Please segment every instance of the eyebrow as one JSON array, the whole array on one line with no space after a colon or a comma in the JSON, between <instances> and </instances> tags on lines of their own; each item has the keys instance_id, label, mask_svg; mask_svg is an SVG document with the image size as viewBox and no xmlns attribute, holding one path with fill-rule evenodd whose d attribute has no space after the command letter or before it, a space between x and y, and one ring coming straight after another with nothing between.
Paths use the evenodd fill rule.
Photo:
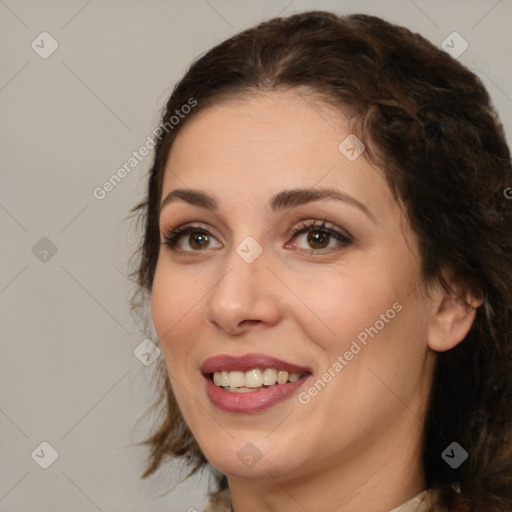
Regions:
<instances>
[{"instance_id":1,"label":"eyebrow","mask_svg":"<svg viewBox=\"0 0 512 512\"><path fill-rule=\"evenodd\" d=\"M311 189L305 188L300 188L285 190L280 192L271 198L270 202L270 206L273 211L279 211L286 210L320 200L335 200L343 202L359 209L365 213L370 219L376 222L376 218L366 205L350 195L337 190L333 188L324 188ZM214 212L219 210L218 202L214 196L199 190L187 188L189 189L176 189L170 192L161 203L160 211L167 205L177 200L181 200L195 206L201 207Z\"/></svg>"}]
</instances>

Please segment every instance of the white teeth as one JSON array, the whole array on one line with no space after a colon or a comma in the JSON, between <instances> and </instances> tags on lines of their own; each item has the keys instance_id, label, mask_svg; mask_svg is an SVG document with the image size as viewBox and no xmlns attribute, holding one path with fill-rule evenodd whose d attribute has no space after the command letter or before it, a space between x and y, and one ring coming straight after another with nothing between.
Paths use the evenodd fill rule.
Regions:
<instances>
[{"instance_id":1,"label":"white teeth","mask_svg":"<svg viewBox=\"0 0 512 512\"><path fill-rule=\"evenodd\" d=\"M262 383L262 373L260 369L256 369L246 372L245 377L245 386L251 388L256 388L261 387Z\"/></svg>"},{"instance_id":2,"label":"white teeth","mask_svg":"<svg viewBox=\"0 0 512 512\"><path fill-rule=\"evenodd\" d=\"M244 372L240 371L231 371L233 372L229 372L229 378L228 376L229 386L232 387L242 387L246 385L245 382L245 376Z\"/></svg>"},{"instance_id":3,"label":"white teeth","mask_svg":"<svg viewBox=\"0 0 512 512\"><path fill-rule=\"evenodd\" d=\"M277 375L277 383L279 384L283 384L287 382L288 380L288 375L289 375L287 371L279 371Z\"/></svg>"},{"instance_id":4,"label":"white teeth","mask_svg":"<svg viewBox=\"0 0 512 512\"><path fill-rule=\"evenodd\" d=\"M228 387L227 390L231 392L239 393L243 393L250 392L254 391L254 389L247 387Z\"/></svg>"},{"instance_id":5,"label":"white teeth","mask_svg":"<svg viewBox=\"0 0 512 512\"><path fill-rule=\"evenodd\" d=\"M247 392L262 388L262 386L271 386L277 384L284 384L288 382L295 382L301 378L305 374L297 373L290 373L284 370L279 371L273 368L262 369L256 368L246 372L238 371L226 371L214 372L213 379L215 385L226 389L233 392Z\"/></svg>"},{"instance_id":6,"label":"white teeth","mask_svg":"<svg viewBox=\"0 0 512 512\"><path fill-rule=\"evenodd\" d=\"M263 375L263 384L268 386L273 385L277 382L277 370L269 368L264 370Z\"/></svg>"}]
</instances>

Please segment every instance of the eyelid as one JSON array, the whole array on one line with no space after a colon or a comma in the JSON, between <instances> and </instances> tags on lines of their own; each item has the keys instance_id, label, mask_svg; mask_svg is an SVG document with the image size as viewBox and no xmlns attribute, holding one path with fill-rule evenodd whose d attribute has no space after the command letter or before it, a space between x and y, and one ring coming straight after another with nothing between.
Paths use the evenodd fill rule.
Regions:
<instances>
[{"instance_id":1,"label":"eyelid","mask_svg":"<svg viewBox=\"0 0 512 512\"><path fill-rule=\"evenodd\" d=\"M297 226L291 229L288 235L290 237L294 240L299 236L305 233L316 231L318 231L326 233L337 241L337 247L317 249L308 249L296 248L299 251L317 255L324 255L339 251L353 243L354 239L346 230L342 230L332 223L324 219L311 221L312 220L303 221Z\"/></svg>"},{"instance_id":2,"label":"eyelid","mask_svg":"<svg viewBox=\"0 0 512 512\"><path fill-rule=\"evenodd\" d=\"M209 251L210 247L202 250L184 250L176 249L176 246L183 236L194 232L205 233L208 237L213 239L222 245L222 243L218 241L217 237L211 233L211 228L200 222L192 222L188 223L182 224L174 228L164 229L160 232L163 240L160 244L168 246L171 251L182 253L197 253Z\"/></svg>"},{"instance_id":3,"label":"eyelid","mask_svg":"<svg viewBox=\"0 0 512 512\"><path fill-rule=\"evenodd\" d=\"M291 228L287 234L287 236L297 236L297 234L308 229L317 228L320 230L323 230L329 233L337 235L353 242L353 237L345 230L341 229L333 223L324 219L320 220L306 220L300 221L299 225Z\"/></svg>"},{"instance_id":4,"label":"eyelid","mask_svg":"<svg viewBox=\"0 0 512 512\"><path fill-rule=\"evenodd\" d=\"M337 247L323 248L317 249L313 248L309 249L296 248L297 251L317 254L319 255L326 254L338 251L353 243L353 238L349 233L326 220L311 219L304 220L290 229L286 235L288 239L295 240L298 236L311 231L320 231L326 233L337 241ZM220 247L191 250L177 249L176 247L185 235L196 232L205 234L210 238L223 245L210 231L210 227L200 222L191 222L179 225L175 228L162 231L161 235L165 240L160 244L168 246L171 251L178 253L192 254L206 252ZM289 248L289 241L287 241L284 247ZM292 242L294 246L296 242Z\"/></svg>"}]
</instances>

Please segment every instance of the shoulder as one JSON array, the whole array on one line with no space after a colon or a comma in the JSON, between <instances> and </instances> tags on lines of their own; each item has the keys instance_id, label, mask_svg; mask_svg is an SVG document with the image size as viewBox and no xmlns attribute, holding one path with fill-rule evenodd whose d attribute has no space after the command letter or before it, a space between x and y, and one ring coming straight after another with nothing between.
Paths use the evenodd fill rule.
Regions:
<instances>
[{"instance_id":1,"label":"shoulder","mask_svg":"<svg viewBox=\"0 0 512 512\"><path fill-rule=\"evenodd\" d=\"M422 491L406 502L395 508L390 512L468 512L468 510L462 507L453 505L450 508L443 505L438 491L429 489Z\"/></svg>"}]
</instances>

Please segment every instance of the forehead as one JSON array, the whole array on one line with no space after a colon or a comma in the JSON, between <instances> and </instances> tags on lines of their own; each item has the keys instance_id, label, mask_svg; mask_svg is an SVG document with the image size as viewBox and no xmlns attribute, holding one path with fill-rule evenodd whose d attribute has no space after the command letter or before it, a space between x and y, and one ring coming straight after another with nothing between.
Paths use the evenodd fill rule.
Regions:
<instances>
[{"instance_id":1,"label":"forehead","mask_svg":"<svg viewBox=\"0 0 512 512\"><path fill-rule=\"evenodd\" d=\"M341 110L335 110L312 95L301 94L298 90L282 90L236 97L232 99L226 99L195 114L177 136L172 152L176 155L184 144L188 150L193 146L199 158L204 152L217 157L237 158L239 161L256 159L260 161L270 160L284 154L289 159L292 151L298 157L310 157L311 150L317 147L316 158L321 157L323 152L326 159L338 152L336 141L348 133L348 119ZM325 139L325 143L318 147L319 138Z\"/></svg>"},{"instance_id":2,"label":"forehead","mask_svg":"<svg viewBox=\"0 0 512 512\"><path fill-rule=\"evenodd\" d=\"M346 151L354 143L350 131L350 120L344 111L320 101L318 97L295 90L284 90L226 100L197 112L178 133L169 156L164 177L163 194L174 188L184 186L207 189L213 193L243 196L247 194L265 196L274 191L295 187L336 186L342 191L355 195L367 196L370 201L389 199L389 188L380 170L376 168L362 155L354 159L348 159L354 154Z\"/></svg>"}]
</instances>

